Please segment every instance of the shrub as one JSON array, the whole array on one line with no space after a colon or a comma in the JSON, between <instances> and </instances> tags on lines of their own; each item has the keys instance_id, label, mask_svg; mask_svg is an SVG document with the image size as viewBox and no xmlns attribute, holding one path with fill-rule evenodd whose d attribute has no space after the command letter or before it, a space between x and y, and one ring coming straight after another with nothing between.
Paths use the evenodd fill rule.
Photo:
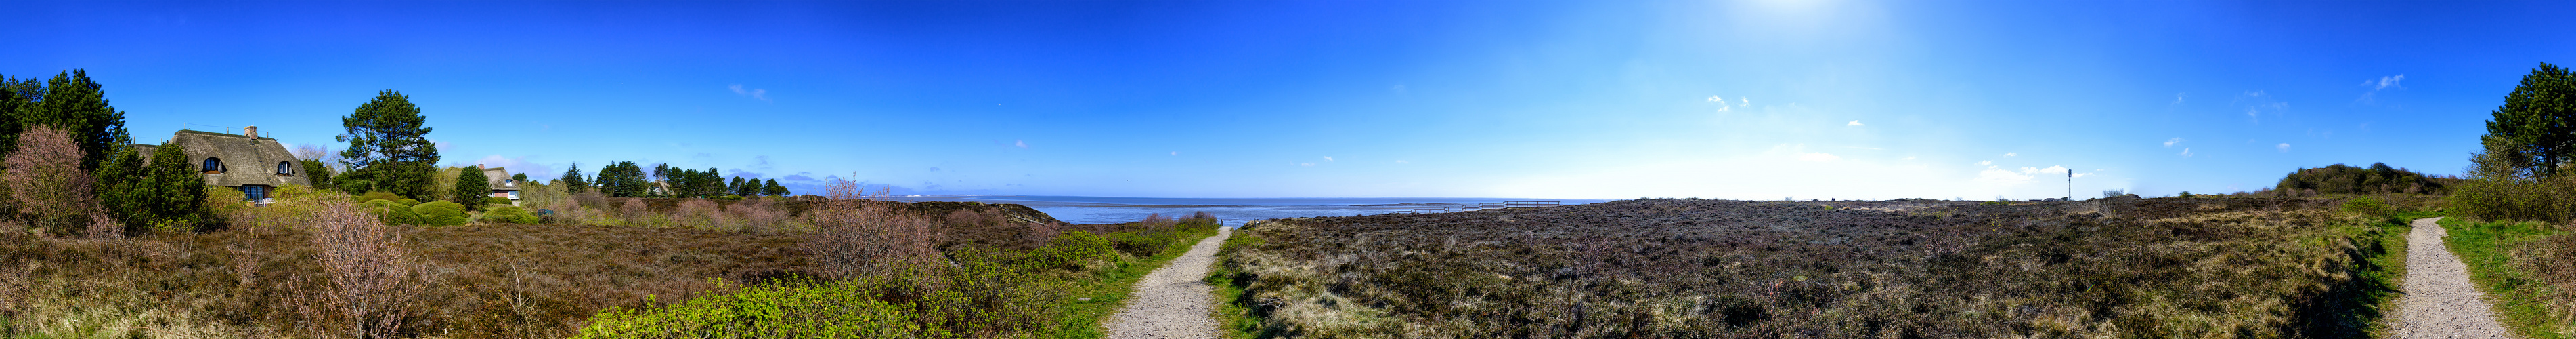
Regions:
<instances>
[{"instance_id":1,"label":"shrub","mask_svg":"<svg viewBox=\"0 0 2576 339\"><path fill-rule=\"evenodd\" d=\"M358 205L378 217L381 223L391 225L418 224L419 214L413 212L411 208L389 200L376 199Z\"/></svg>"},{"instance_id":2,"label":"shrub","mask_svg":"<svg viewBox=\"0 0 2576 339\"><path fill-rule=\"evenodd\" d=\"M924 218L900 212L888 204L844 200L808 213L816 229L802 245L811 256L819 273L829 278L842 279L865 276L879 276L898 268L936 259L940 256L933 247L940 235L934 223Z\"/></svg>"},{"instance_id":3,"label":"shrub","mask_svg":"<svg viewBox=\"0 0 2576 339\"><path fill-rule=\"evenodd\" d=\"M9 170L0 174L9 187L9 192L20 212L34 216L37 226L56 231L60 234L85 234L96 237L121 236L122 228L108 223L94 223L93 216L104 217L105 211L95 198L92 177L80 168L83 155L80 145L70 139L72 134L49 126L38 126L19 135L18 149L6 155L5 162Z\"/></svg>"},{"instance_id":4,"label":"shrub","mask_svg":"<svg viewBox=\"0 0 2576 339\"><path fill-rule=\"evenodd\" d=\"M513 206L498 206L487 211L481 216L482 220L507 223L528 224L533 224L538 222L538 217L519 207Z\"/></svg>"},{"instance_id":5,"label":"shrub","mask_svg":"<svg viewBox=\"0 0 2576 339\"><path fill-rule=\"evenodd\" d=\"M420 205L422 202L418 200L406 198L394 200L393 202L400 204L407 207L416 206Z\"/></svg>"},{"instance_id":6,"label":"shrub","mask_svg":"<svg viewBox=\"0 0 2576 339\"><path fill-rule=\"evenodd\" d=\"M324 203L312 222L315 227L312 243L322 268L334 287L327 295L333 309L345 320L350 320L348 337L391 338L413 314L410 301L424 288L414 264L400 245L403 241L401 232L388 228L350 203L332 201Z\"/></svg>"},{"instance_id":7,"label":"shrub","mask_svg":"<svg viewBox=\"0 0 2576 339\"><path fill-rule=\"evenodd\" d=\"M2390 206L2381 200L2370 197L2359 197L2345 201L2341 207L2341 211L2365 216L2377 219L2389 218L2392 214L2393 210Z\"/></svg>"},{"instance_id":8,"label":"shrub","mask_svg":"<svg viewBox=\"0 0 2576 339\"><path fill-rule=\"evenodd\" d=\"M377 191L375 192L368 192L353 198L354 201L361 202L376 200L401 201L407 199L389 192Z\"/></svg>"},{"instance_id":9,"label":"shrub","mask_svg":"<svg viewBox=\"0 0 2576 339\"><path fill-rule=\"evenodd\" d=\"M1061 233L1046 246L1031 252L1026 264L1033 269L1061 269L1078 272L1087 272L1098 263L1118 259L1114 256L1115 250L1107 240L1087 231L1076 230Z\"/></svg>"},{"instance_id":10,"label":"shrub","mask_svg":"<svg viewBox=\"0 0 2576 339\"><path fill-rule=\"evenodd\" d=\"M732 290L672 304L639 308L612 308L600 311L575 338L739 338L762 337L864 338L918 337L948 337L942 333L928 333L903 310L906 306L874 300L875 286L861 281L839 281L818 284L801 282L738 287L728 284L718 287ZM747 306L754 306L762 312L744 312Z\"/></svg>"},{"instance_id":11,"label":"shrub","mask_svg":"<svg viewBox=\"0 0 2576 339\"><path fill-rule=\"evenodd\" d=\"M501 197L486 197L481 201L487 205L512 205L513 202L507 198Z\"/></svg>"},{"instance_id":12,"label":"shrub","mask_svg":"<svg viewBox=\"0 0 2576 339\"><path fill-rule=\"evenodd\" d=\"M448 201L440 200L421 204L411 207L412 211L418 214L419 224L429 226L446 226L463 225L469 220L463 205Z\"/></svg>"},{"instance_id":13,"label":"shrub","mask_svg":"<svg viewBox=\"0 0 2576 339\"><path fill-rule=\"evenodd\" d=\"M304 196L316 192L312 186L300 185L285 185L270 193L270 197L282 200Z\"/></svg>"}]
</instances>

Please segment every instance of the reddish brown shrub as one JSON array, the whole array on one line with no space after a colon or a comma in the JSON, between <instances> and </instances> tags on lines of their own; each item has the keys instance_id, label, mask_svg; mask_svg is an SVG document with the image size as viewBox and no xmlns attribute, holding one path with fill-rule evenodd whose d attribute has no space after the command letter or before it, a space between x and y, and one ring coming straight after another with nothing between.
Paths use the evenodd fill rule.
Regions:
<instances>
[{"instance_id":1,"label":"reddish brown shrub","mask_svg":"<svg viewBox=\"0 0 2576 339\"><path fill-rule=\"evenodd\" d=\"M105 213L94 196L92 178L79 167L84 154L68 133L50 126L38 126L19 135L19 148L4 159L9 170L0 174L0 182L5 182L10 190L10 196L22 212L31 216L36 225L63 234L85 234L98 237L112 237L121 235L121 230L100 222L108 219L92 217Z\"/></svg>"},{"instance_id":2,"label":"reddish brown shrub","mask_svg":"<svg viewBox=\"0 0 2576 339\"><path fill-rule=\"evenodd\" d=\"M880 275L898 268L935 260L939 255L933 246L938 243L940 233L934 222L917 216L899 212L889 204L869 202L843 201L808 213L816 228L803 246L812 257L812 262L820 274L836 279Z\"/></svg>"},{"instance_id":3,"label":"reddish brown shrub","mask_svg":"<svg viewBox=\"0 0 2576 339\"><path fill-rule=\"evenodd\" d=\"M323 199L311 219L314 226L313 247L325 274L336 288L329 292L333 307L349 324L350 335L377 338L391 337L402 328L404 319L410 314L411 297L424 289L417 266L400 245L403 240L401 232L385 225L353 204L337 199Z\"/></svg>"}]
</instances>

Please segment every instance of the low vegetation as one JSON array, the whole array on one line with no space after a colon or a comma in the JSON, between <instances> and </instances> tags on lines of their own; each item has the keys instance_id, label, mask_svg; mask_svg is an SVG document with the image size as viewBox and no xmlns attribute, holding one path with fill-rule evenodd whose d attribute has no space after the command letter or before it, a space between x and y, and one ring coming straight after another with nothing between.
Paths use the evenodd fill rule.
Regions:
<instances>
[{"instance_id":1,"label":"low vegetation","mask_svg":"<svg viewBox=\"0 0 2576 339\"><path fill-rule=\"evenodd\" d=\"M1213 233L1214 218L1164 219L1114 225L1067 225L1020 205L867 202L855 199L789 200L646 199L575 195L536 185L521 206L498 205L478 214L446 201L385 200L292 186L276 190L277 204L249 208L230 189L210 188L204 205L223 228L209 231L149 230L116 238L46 232L14 220L0 220L0 337L441 337L464 338L690 336L767 336L754 329L801 324L780 318L735 318L755 327L686 327L675 321L706 318L704 305L774 309L854 310L889 304L876 332L830 332L840 327L817 327L804 334L893 333L924 337L1097 337L1097 321L1115 307L1125 284L1199 237ZM824 256L831 248L860 249L858 255ZM461 218L455 225L428 219ZM910 226L884 228L889 220Z\"/></svg>"},{"instance_id":2,"label":"low vegetation","mask_svg":"<svg viewBox=\"0 0 2576 339\"><path fill-rule=\"evenodd\" d=\"M2485 222L2447 217L2440 222L2448 234L2444 242L2468 267L2473 281L2488 295L2503 323L2518 334L2532 338L2567 338L2576 333L2576 323L2569 315L2576 315L2576 233L2567 232L2562 226L2536 222Z\"/></svg>"},{"instance_id":3,"label":"low vegetation","mask_svg":"<svg viewBox=\"0 0 2576 339\"><path fill-rule=\"evenodd\" d=\"M2357 199L2351 208L2341 199L2235 198L2123 198L2080 202L1993 204L1916 200L1881 202L1769 202L1651 199L1559 207L1445 213L1285 219L1247 224L1223 250L1222 269L1210 281L1225 284L1237 337L1837 337L2348 337L2369 335L2393 290L2405 227L2386 214L2406 208Z\"/></svg>"},{"instance_id":4,"label":"low vegetation","mask_svg":"<svg viewBox=\"0 0 2576 339\"><path fill-rule=\"evenodd\" d=\"M2424 175L2407 169L2393 168L2383 163L2374 163L2366 168L2336 164L2318 168L2303 168L2286 175L2274 189L2284 192L2299 192L2305 195L2330 194L2447 194L2450 186L2458 183L2463 179Z\"/></svg>"}]
</instances>

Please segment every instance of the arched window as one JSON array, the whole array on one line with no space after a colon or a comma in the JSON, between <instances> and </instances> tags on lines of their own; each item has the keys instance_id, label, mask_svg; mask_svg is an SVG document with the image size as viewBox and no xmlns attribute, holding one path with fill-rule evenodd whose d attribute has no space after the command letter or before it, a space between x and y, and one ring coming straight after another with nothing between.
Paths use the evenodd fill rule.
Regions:
<instances>
[{"instance_id":1,"label":"arched window","mask_svg":"<svg viewBox=\"0 0 2576 339\"><path fill-rule=\"evenodd\" d=\"M293 166L292 162L281 162L277 165L275 174L282 176L289 176L293 175Z\"/></svg>"},{"instance_id":2,"label":"arched window","mask_svg":"<svg viewBox=\"0 0 2576 339\"><path fill-rule=\"evenodd\" d=\"M222 162L218 158L210 157L203 160L202 171L213 172L220 172L224 171Z\"/></svg>"}]
</instances>

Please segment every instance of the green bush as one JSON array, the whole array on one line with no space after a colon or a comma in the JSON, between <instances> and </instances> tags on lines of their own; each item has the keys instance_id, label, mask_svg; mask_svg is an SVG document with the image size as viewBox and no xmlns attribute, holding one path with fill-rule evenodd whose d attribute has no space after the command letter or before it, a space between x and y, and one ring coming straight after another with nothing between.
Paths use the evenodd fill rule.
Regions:
<instances>
[{"instance_id":1,"label":"green bush","mask_svg":"<svg viewBox=\"0 0 2576 339\"><path fill-rule=\"evenodd\" d=\"M1116 260L1113 254L1116 250L1111 245L1109 241L1087 231L1076 230L1063 232L1045 246L1031 252L1026 262L1032 269L1062 269L1079 272L1086 271L1097 263Z\"/></svg>"},{"instance_id":2,"label":"green bush","mask_svg":"<svg viewBox=\"0 0 2576 339\"><path fill-rule=\"evenodd\" d=\"M481 219L486 221L507 223L526 224L534 224L539 221L538 217L519 207L513 206L501 206L490 209L482 215Z\"/></svg>"},{"instance_id":3,"label":"green bush","mask_svg":"<svg viewBox=\"0 0 2576 339\"><path fill-rule=\"evenodd\" d=\"M405 198L403 199L393 200L393 202L400 204L407 207L419 206L423 202L413 199Z\"/></svg>"},{"instance_id":4,"label":"green bush","mask_svg":"<svg viewBox=\"0 0 2576 339\"><path fill-rule=\"evenodd\" d=\"M2378 199L2370 197L2357 197L2345 201L2341 207L2343 212L2368 216L2377 219L2383 219L2390 218L2393 214L2394 210L2387 204Z\"/></svg>"},{"instance_id":5,"label":"green bush","mask_svg":"<svg viewBox=\"0 0 2576 339\"><path fill-rule=\"evenodd\" d=\"M910 306L875 300L879 286L861 281L837 281L821 284L806 282L756 285L690 299L679 303L639 308L614 307L600 311L575 338L670 338L799 337L834 338L952 337L937 327L925 328L904 310ZM725 283L719 289L734 287Z\"/></svg>"},{"instance_id":6,"label":"green bush","mask_svg":"<svg viewBox=\"0 0 2576 339\"><path fill-rule=\"evenodd\" d=\"M508 198L498 197L486 197L482 202L488 205L510 205L513 203Z\"/></svg>"},{"instance_id":7,"label":"green bush","mask_svg":"<svg viewBox=\"0 0 2576 339\"><path fill-rule=\"evenodd\" d=\"M440 200L421 204L411 207L412 212L419 214L419 224L431 226L446 226L463 225L469 220L463 205L448 201Z\"/></svg>"},{"instance_id":8,"label":"green bush","mask_svg":"<svg viewBox=\"0 0 2576 339\"><path fill-rule=\"evenodd\" d=\"M377 200L385 200L391 202L397 202L405 199L393 193L378 191L376 192L367 192L352 199L358 202L362 202Z\"/></svg>"},{"instance_id":9,"label":"green bush","mask_svg":"<svg viewBox=\"0 0 2576 339\"><path fill-rule=\"evenodd\" d=\"M397 202L380 199L368 201L359 205L375 215L386 225L419 224L419 214L413 212L409 206L404 206Z\"/></svg>"}]
</instances>

